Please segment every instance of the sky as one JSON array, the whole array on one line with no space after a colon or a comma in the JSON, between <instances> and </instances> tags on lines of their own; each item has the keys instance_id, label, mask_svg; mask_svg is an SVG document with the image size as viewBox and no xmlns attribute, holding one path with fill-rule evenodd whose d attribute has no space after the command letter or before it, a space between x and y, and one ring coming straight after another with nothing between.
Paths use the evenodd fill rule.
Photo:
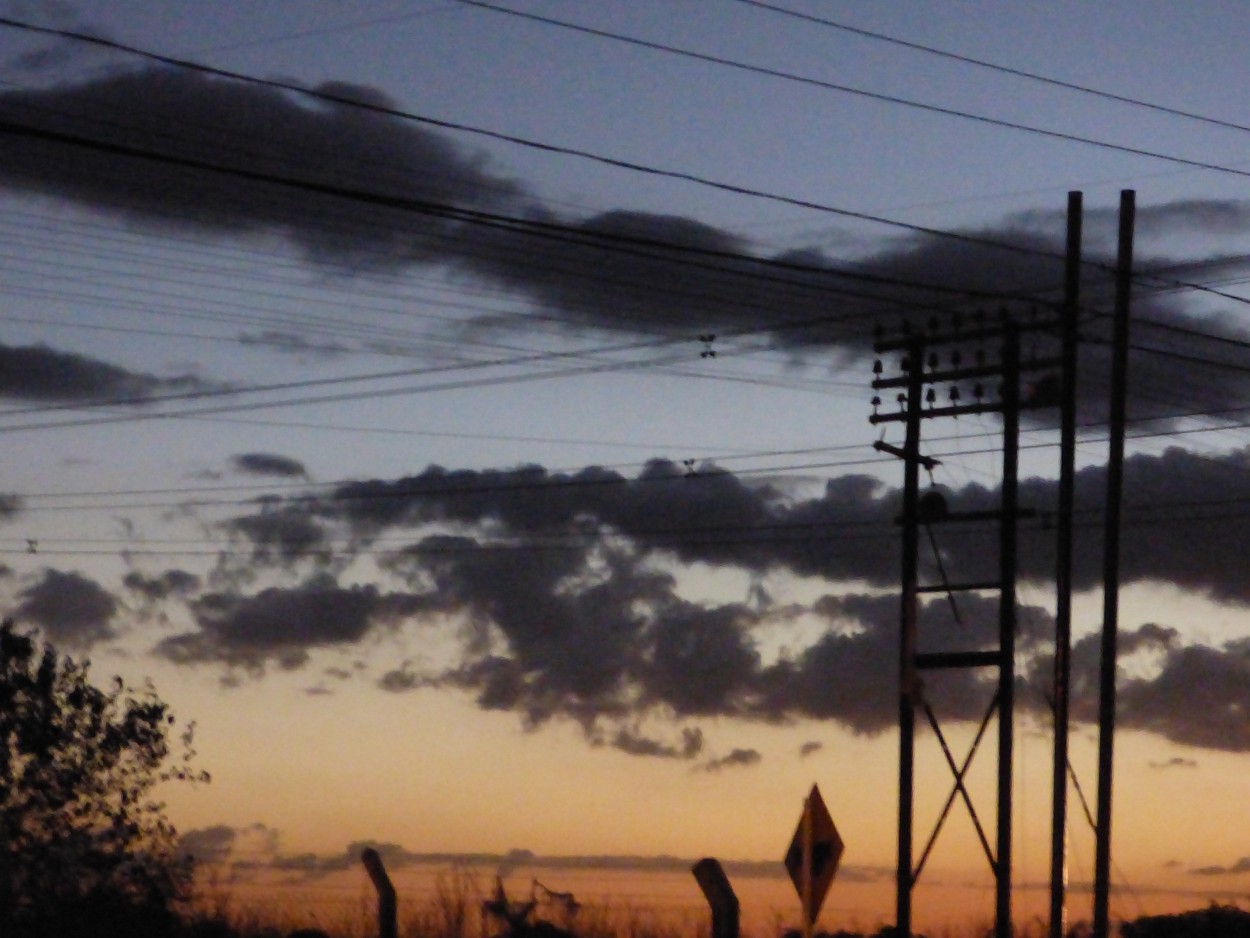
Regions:
<instances>
[{"instance_id":1,"label":"sky","mask_svg":"<svg viewBox=\"0 0 1250 938\"><path fill-rule=\"evenodd\" d=\"M195 734L210 786L168 791L169 810L190 849L234 889L276 883L350 901L365 888L355 857L372 843L400 874L446 872L460 862L528 884L700 908L689 864L706 855L726 860L754 915L799 915L780 864L808 789L818 783L847 849L821 922L870 926L891 920L895 855L900 464L872 444L900 442L898 424L871 425L874 335L986 315L1043 316L1060 300L1067 193L1084 193L1072 765L1082 793L1093 799L1110 320L1119 192L1136 192L1113 868L1115 917L1242 900L1250 891L1250 841L1234 819L1250 794L1250 600L1244 546L1250 539L1250 348L1245 281L1250 239L1243 4L957 2L382 0L366 5L286 0L3 0L0 4L0 437L0 592L9 615L107 675L151 681ZM1053 412L1026 415L1020 500L1039 514L1021 528L1016 774L1018 920L1042 913L1047 881L1056 447ZM991 414L931 422L924 448L941 463L927 479L959 510L995 504L1000 478L1000 423ZM992 914L992 882L966 814L956 807L914 903L917 926ZM996 615L991 595L927 605L920 627L934 648L986 643ZM967 749L989 698L985 676L969 671L935 680L931 692L955 749ZM972 581L995 560L990 529L934 534L950 579ZM918 739L917 827L926 836L951 783L935 738ZM1073 918L1086 917L1094 847L1074 788L1069 860ZM993 741L975 759L968 784L992 823Z\"/></svg>"}]
</instances>

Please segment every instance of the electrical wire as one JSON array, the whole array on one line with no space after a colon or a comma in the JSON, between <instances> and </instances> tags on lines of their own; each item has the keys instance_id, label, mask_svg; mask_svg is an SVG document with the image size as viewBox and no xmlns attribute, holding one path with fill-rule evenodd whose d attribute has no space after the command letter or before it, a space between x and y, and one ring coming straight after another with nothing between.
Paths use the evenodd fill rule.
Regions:
<instances>
[{"instance_id":1,"label":"electrical wire","mask_svg":"<svg viewBox=\"0 0 1250 938\"><path fill-rule=\"evenodd\" d=\"M824 18L792 10L761 0L736 0L746 5L837 30L973 66L1128 105L1228 129L1250 132L1249 126L1097 89L1087 86L955 53Z\"/></svg>"},{"instance_id":2,"label":"electrical wire","mask_svg":"<svg viewBox=\"0 0 1250 938\"><path fill-rule=\"evenodd\" d=\"M577 24L525 11L521 11L479 0L453 0L457 3L649 49L796 83L951 117L956 117L1000 128L1013 130L1117 152L1243 177L1250 177L1250 170L1123 145L1065 132L1047 129L952 108L931 104L762 66L751 65L731 59Z\"/></svg>"},{"instance_id":3,"label":"electrical wire","mask_svg":"<svg viewBox=\"0 0 1250 938\"><path fill-rule=\"evenodd\" d=\"M73 40L122 52L165 65L297 94L311 99L345 106L443 129L466 133L543 152L569 156L643 174L682 181L726 192L877 224L897 229L965 243L977 244L1028 255L1061 258L1061 254L957 232L923 226L743 186L722 182L680 171L662 169L570 147L565 147L478 127L436 118L274 79L260 78L150 51L75 31L35 25L7 17L0 17L0 26Z\"/></svg>"}]
</instances>

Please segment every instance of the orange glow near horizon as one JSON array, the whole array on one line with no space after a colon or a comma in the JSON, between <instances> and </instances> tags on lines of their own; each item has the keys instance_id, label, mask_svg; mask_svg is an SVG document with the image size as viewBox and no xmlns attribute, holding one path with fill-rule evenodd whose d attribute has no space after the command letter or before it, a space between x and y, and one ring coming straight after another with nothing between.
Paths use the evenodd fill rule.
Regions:
<instances>
[{"instance_id":1,"label":"orange glow near horizon","mask_svg":"<svg viewBox=\"0 0 1250 938\"><path fill-rule=\"evenodd\" d=\"M679 872L538 868L515 871L503 879L510 900L529 899L534 881L555 891L573 893L582 908L570 919L557 906L539 906L538 917L574 927L607 922L626 932L648 924L660 924L687 933L704 933L710 920L709 909L692 875ZM244 917L278 923L287 928L311 926L344 928L371 921L376 912L376 895L363 869L336 873L310 882L206 882L200 901L202 908L227 908ZM427 921L451 903L463 902L472 922L477 922L482 902L494 887L494 870L488 867L428 866L401 870L391 874L399 896L399 923ZM992 927L994 895L988 880L948 873L918 884L913 895L913 923L918 934L981 934ZM871 882L835 880L816 924L816 930L874 933L894 920L894 886L891 876ZM782 877L730 877L741 906L742 934L748 938L770 938L799 925L799 902L790 880ZM1113 892L1112 920L1131 920L1144 915L1166 914L1205 906L1212 902L1236 904L1238 897L1191 893L1162 883L1139 883L1135 890L1118 889ZM1013 894L1013 919L1019 933L1043 933L1050 900L1046 884L1019 884ZM1090 891L1084 885L1070 889L1068 905L1068 924L1089 920ZM469 926L486 934L499 930L485 922Z\"/></svg>"}]
</instances>

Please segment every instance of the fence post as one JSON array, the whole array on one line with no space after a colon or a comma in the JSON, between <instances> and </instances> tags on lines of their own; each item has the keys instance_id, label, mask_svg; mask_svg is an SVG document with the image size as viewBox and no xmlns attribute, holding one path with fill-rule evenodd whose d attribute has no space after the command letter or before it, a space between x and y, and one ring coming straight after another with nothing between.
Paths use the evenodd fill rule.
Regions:
<instances>
[{"instance_id":1,"label":"fence post","mask_svg":"<svg viewBox=\"0 0 1250 938\"><path fill-rule=\"evenodd\" d=\"M378 938L397 938L397 901L396 892L377 851L372 848L366 848L362 853L361 859L371 879L378 896Z\"/></svg>"},{"instance_id":2,"label":"fence post","mask_svg":"<svg viewBox=\"0 0 1250 938\"><path fill-rule=\"evenodd\" d=\"M692 871L709 904L712 914L712 938L739 938L739 902L719 861L713 858L704 858L693 865Z\"/></svg>"}]
</instances>

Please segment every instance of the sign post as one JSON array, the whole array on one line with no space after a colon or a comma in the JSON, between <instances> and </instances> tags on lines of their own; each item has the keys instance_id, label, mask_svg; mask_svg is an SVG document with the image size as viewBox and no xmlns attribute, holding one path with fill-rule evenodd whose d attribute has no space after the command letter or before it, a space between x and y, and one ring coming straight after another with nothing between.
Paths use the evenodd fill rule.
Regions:
<instances>
[{"instance_id":1,"label":"sign post","mask_svg":"<svg viewBox=\"0 0 1250 938\"><path fill-rule=\"evenodd\" d=\"M819 792L818 787L814 784L805 802L801 817L785 858L785 865L801 900L803 909L803 938L810 938L814 923L836 873L844 849L844 845Z\"/></svg>"}]
</instances>

